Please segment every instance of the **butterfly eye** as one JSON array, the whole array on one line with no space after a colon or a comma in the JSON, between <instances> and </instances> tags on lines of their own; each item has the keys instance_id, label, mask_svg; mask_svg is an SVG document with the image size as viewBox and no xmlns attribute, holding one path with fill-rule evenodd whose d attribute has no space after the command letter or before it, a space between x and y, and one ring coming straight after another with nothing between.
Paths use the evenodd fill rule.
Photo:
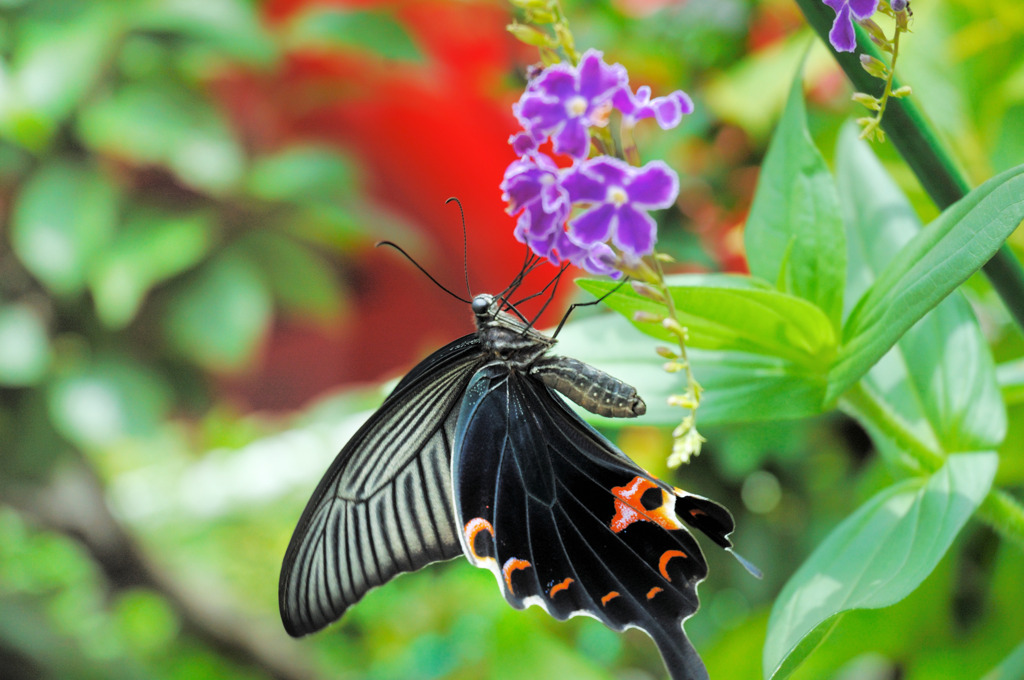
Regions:
<instances>
[{"instance_id":1,"label":"butterfly eye","mask_svg":"<svg viewBox=\"0 0 1024 680\"><path fill-rule=\"evenodd\" d=\"M478 295L472 301L471 306L474 313L478 316L482 316L488 313L492 298L487 295Z\"/></svg>"}]
</instances>

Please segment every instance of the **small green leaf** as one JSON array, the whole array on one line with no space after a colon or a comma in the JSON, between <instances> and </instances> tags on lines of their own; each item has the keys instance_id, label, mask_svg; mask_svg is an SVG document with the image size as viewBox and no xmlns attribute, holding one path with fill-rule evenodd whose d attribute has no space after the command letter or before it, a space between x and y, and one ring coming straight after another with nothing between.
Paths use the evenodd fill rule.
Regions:
<instances>
[{"instance_id":1,"label":"small green leaf","mask_svg":"<svg viewBox=\"0 0 1024 680\"><path fill-rule=\"evenodd\" d=\"M108 178L94 168L65 161L57 161L41 166L22 188L13 211L11 232L12 246L25 267L57 296L72 296L81 290L92 267L113 234L118 217L118 194Z\"/></svg>"},{"instance_id":2,"label":"small green leaf","mask_svg":"<svg viewBox=\"0 0 1024 680\"><path fill-rule=\"evenodd\" d=\"M688 330L688 347L715 350L731 350L780 357L824 373L834 356L836 339L830 322L816 306L800 298L780 292L750 277L719 274L715 275L684 275L669 277L668 282L680 323ZM628 284L604 300L605 304L632 320L634 312L641 311L661 316L667 312L663 304L637 294ZM635 322L636 327L651 336L675 344L674 336L657 322ZM577 284L598 297L614 288L619 284L598 280L580 280Z\"/></svg>"},{"instance_id":3,"label":"small green leaf","mask_svg":"<svg viewBox=\"0 0 1024 680\"><path fill-rule=\"evenodd\" d=\"M100 258L90 278L90 285L99 318L109 327L120 328L126 325L134 318L151 288L161 282L189 268L199 262L211 245L213 228L209 216L199 213L181 216L153 215L140 215L117 234L111 245Z\"/></svg>"},{"instance_id":4,"label":"small green leaf","mask_svg":"<svg viewBox=\"0 0 1024 680\"><path fill-rule=\"evenodd\" d=\"M138 5L133 16L134 27L139 30L184 37L192 40L219 54L257 66L271 65L278 54L272 38L262 24L258 6L244 0L147 0Z\"/></svg>"},{"instance_id":5,"label":"small green leaf","mask_svg":"<svg viewBox=\"0 0 1024 680\"><path fill-rule=\"evenodd\" d=\"M47 395L50 417L57 430L70 441L87 448L108 446L125 437L139 437L151 434L166 415L170 402L169 390L161 380L144 366L120 357L103 357L93 363L77 366L68 370L50 385Z\"/></svg>"},{"instance_id":6,"label":"small green leaf","mask_svg":"<svg viewBox=\"0 0 1024 680\"><path fill-rule=\"evenodd\" d=\"M996 447L1006 433L1006 413L994 374L994 363L987 343L967 301L956 291L916 323L871 370L866 378L871 388L931 449L949 452L968 451ZM866 143L858 139L856 129L851 125L842 130L837 155L837 176L848 229L847 241L850 246L847 290L851 299L862 295L905 245L920 233L921 225L910 205Z\"/></svg>"},{"instance_id":7,"label":"small green leaf","mask_svg":"<svg viewBox=\"0 0 1024 680\"><path fill-rule=\"evenodd\" d=\"M51 361L51 354L47 330L43 321L34 309L27 305L20 304L10 305L2 304L0 308L0 385L19 387L36 384L45 374Z\"/></svg>"},{"instance_id":8,"label":"small green leaf","mask_svg":"<svg viewBox=\"0 0 1024 680\"><path fill-rule=\"evenodd\" d=\"M253 262L259 265L276 299L284 309L320 321L329 321L337 318L343 307L344 302L337 278L326 261L311 249L284 235L270 231L259 231L251 234L238 244L251 256Z\"/></svg>"},{"instance_id":9,"label":"small green leaf","mask_svg":"<svg viewBox=\"0 0 1024 680\"><path fill-rule=\"evenodd\" d=\"M374 53L386 59L413 61L421 61L423 56L421 51L405 28L388 13L381 11L349 11L328 7L318 7L301 14L289 27L289 44L295 47L326 46L343 46L360 48Z\"/></svg>"},{"instance_id":10,"label":"small green leaf","mask_svg":"<svg viewBox=\"0 0 1024 680\"><path fill-rule=\"evenodd\" d=\"M247 259L235 253L224 253L193 273L174 294L168 305L164 321L167 338L176 350L204 368L223 371L237 370L243 367L253 355L268 330L272 317L272 299L256 266Z\"/></svg>"},{"instance_id":11,"label":"small green leaf","mask_svg":"<svg viewBox=\"0 0 1024 680\"><path fill-rule=\"evenodd\" d=\"M835 399L860 378L883 356L910 327L988 261L1024 218L1024 166L1019 166L989 180L945 211L901 249L858 302L845 323L840 353L830 377L828 400Z\"/></svg>"},{"instance_id":12,"label":"small green leaf","mask_svg":"<svg viewBox=\"0 0 1024 680\"><path fill-rule=\"evenodd\" d=\"M775 283L780 290L808 300L823 310L837 332L840 327L846 264L846 247L836 188L830 173L808 130L799 73L791 89L786 108L763 162L756 191L744 232L746 252L751 274Z\"/></svg>"},{"instance_id":13,"label":"small green leaf","mask_svg":"<svg viewBox=\"0 0 1024 680\"><path fill-rule=\"evenodd\" d=\"M298 146L289 148L272 155L259 158L253 163L246 185L248 191L256 197L270 201L290 201L307 203L315 199L330 199L351 194L354 190L355 174L351 164L337 152L323 147Z\"/></svg>"},{"instance_id":14,"label":"small green leaf","mask_svg":"<svg viewBox=\"0 0 1024 680\"><path fill-rule=\"evenodd\" d=\"M75 3L77 7L25 16L16 24L18 33L8 72L0 76L0 136L8 138L29 149L38 151L46 147L55 131L96 84L112 51L116 46L124 25L119 13L108 3L95 2L91 3Z\"/></svg>"},{"instance_id":15,"label":"small green leaf","mask_svg":"<svg viewBox=\"0 0 1024 680\"><path fill-rule=\"evenodd\" d=\"M209 101L183 88L151 83L133 83L119 88L107 97L99 100L84 110L78 121L79 134L87 145L98 151L142 165L158 165L166 168L187 184L199 190L215 194L226 192L241 183L244 167L244 155L224 116Z\"/></svg>"},{"instance_id":16,"label":"small green leaf","mask_svg":"<svg viewBox=\"0 0 1024 680\"><path fill-rule=\"evenodd\" d=\"M907 597L933 570L959 532L986 495L992 483L999 460L994 451L951 455L943 467L930 477L906 480L880 492L834 529L790 579L773 605L763 657L764 678L784 678L808 655L834 622L836 615L854 609L886 607Z\"/></svg>"}]
</instances>

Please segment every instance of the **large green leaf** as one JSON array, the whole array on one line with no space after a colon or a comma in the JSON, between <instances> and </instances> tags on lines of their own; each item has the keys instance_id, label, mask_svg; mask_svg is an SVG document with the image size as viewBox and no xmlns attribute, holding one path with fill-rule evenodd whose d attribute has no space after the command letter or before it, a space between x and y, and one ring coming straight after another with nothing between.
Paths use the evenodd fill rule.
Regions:
<instances>
[{"instance_id":1,"label":"large green leaf","mask_svg":"<svg viewBox=\"0 0 1024 680\"><path fill-rule=\"evenodd\" d=\"M694 349L687 351L693 370L704 390L698 417L702 424L797 418L820 413L825 386L824 374L810 371L800 364L773 356L732 351ZM561 331L555 351L587 362L634 386L647 403L647 412L639 423L672 426L678 424L683 414L682 409L668 404L668 396L682 392L685 387L681 373L669 373L663 370L664 360L655 353L655 348L664 343L639 332L619 315L599 315L567 324ZM604 426L625 425L632 422L594 418Z\"/></svg>"},{"instance_id":2,"label":"large green leaf","mask_svg":"<svg viewBox=\"0 0 1024 680\"><path fill-rule=\"evenodd\" d=\"M72 296L82 289L91 269L111 238L116 225L119 199L115 188L106 176L93 167L65 161L54 161L41 166L29 179L22 188L13 211L11 230L12 246L25 267L57 296Z\"/></svg>"},{"instance_id":3,"label":"large green leaf","mask_svg":"<svg viewBox=\"0 0 1024 680\"><path fill-rule=\"evenodd\" d=\"M751 277L718 274L714 275L682 275L670 277L667 282L681 323L688 331L690 347L714 350L731 350L778 357L824 373L834 356L836 337L831 324L818 307L802 299L780 292ZM664 305L637 293L627 284L605 299L605 304L631 319L637 310L662 316L667 312ZM674 344L676 339L659 323L643 321L634 323L644 333ZM587 279L578 282L581 287L595 295L603 295L619 285L612 282Z\"/></svg>"},{"instance_id":4,"label":"large green leaf","mask_svg":"<svg viewBox=\"0 0 1024 680\"><path fill-rule=\"evenodd\" d=\"M777 284L779 289L809 301L821 308L836 330L840 328L846 261L846 247L837 194L832 175L808 132L800 76L792 85L785 111L773 138L761 168L756 191L744 232L745 250L751 274Z\"/></svg>"},{"instance_id":5,"label":"large green leaf","mask_svg":"<svg viewBox=\"0 0 1024 680\"><path fill-rule=\"evenodd\" d=\"M901 249L892 259L853 309L844 326L842 347L830 378L828 399L835 399L864 375L896 342L908 329L984 264L998 249L1024 218L1024 166L1018 166L989 180L945 211Z\"/></svg>"},{"instance_id":6,"label":"large green leaf","mask_svg":"<svg viewBox=\"0 0 1024 680\"><path fill-rule=\"evenodd\" d=\"M763 665L765 678L785 678L823 638L840 613L854 609L886 607L906 597L929 575L989 490L999 460L994 451L951 455L944 466L930 477L906 480L879 493L834 529L786 584L773 606L764 650Z\"/></svg>"},{"instance_id":7,"label":"large green leaf","mask_svg":"<svg viewBox=\"0 0 1024 680\"><path fill-rule=\"evenodd\" d=\"M952 452L976 450L998 446L1006 432L1006 413L996 380L991 353L967 301L956 291L909 329L892 349L873 366L865 379L873 392L933 450ZM858 139L856 130L851 124L840 136L837 158L837 177L848 230L847 239L850 249L847 292L851 298L861 296L922 228L912 208L866 144Z\"/></svg>"}]
</instances>

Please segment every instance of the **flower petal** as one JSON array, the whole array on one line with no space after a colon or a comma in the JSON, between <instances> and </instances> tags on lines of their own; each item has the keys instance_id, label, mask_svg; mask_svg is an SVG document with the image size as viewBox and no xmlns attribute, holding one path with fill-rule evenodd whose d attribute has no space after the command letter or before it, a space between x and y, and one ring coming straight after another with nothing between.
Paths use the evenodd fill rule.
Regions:
<instances>
[{"instance_id":1,"label":"flower petal","mask_svg":"<svg viewBox=\"0 0 1024 680\"><path fill-rule=\"evenodd\" d=\"M664 161L656 160L649 163L639 169L626 189L630 204L647 209L666 208L673 204L678 194L679 188L679 182L678 175Z\"/></svg>"},{"instance_id":2,"label":"flower petal","mask_svg":"<svg viewBox=\"0 0 1024 680\"><path fill-rule=\"evenodd\" d=\"M609 204L602 204L583 212L568 222L569 234L576 243L583 246L590 246L598 242L606 241L612 233L615 223L616 211L615 207Z\"/></svg>"},{"instance_id":3,"label":"flower petal","mask_svg":"<svg viewBox=\"0 0 1024 680\"><path fill-rule=\"evenodd\" d=\"M628 76L625 68L620 64L609 65L604 63L601 52L589 48L582 57L577 68L577 86L576 91L590 102L590 107L596 107L613 96L616 91L628 81Z\"/></svg>"},{"instance_id":4,"label":"flower petal","mask_svg":"<svg viewBox=\"0 0 1024 680\"><path fill-rule=\"evenodd\" d=\"M617 227L612 238L613 243L626 253L633 256L642 257L653 252L656 235L656 221L644 211L638 209L631 205L627 204L618 209L617 220Z\"/></svg>"},{"instance_id":5,"label":"flower petal","mask_svg":"<svg viewBox=\"0 0 1024 680\"><path fill-rule=\"evenodd\" d=\"M877 9L880 0L848 0L848 4L854 16L858 19L865 19L873 15Z\"/></svg>"},{"instance_id":6,"label":"flower petal","mask_svg":"<svg viewBox=\"0 0 1024 680\"><path fill-rule=\"evenodd\" d=\"M577 159L587 158L590 148L590 137L586 126L580 118L567 119L565 124L556 132L552 136L554 150L559 153L563 153Z\"/></svg>"},{"instance_id":7,"label":"flower petal","mask_svg":"<svg viewBox=\"0 0 1024 680\"><path fill-rule=\"evenodd\" d=\"M849 5L843 4L837 12L836 18L829 33L829 40L837 52L850 52L854 51L856 44L855 33L851 17L851 13Z\"/></svg>"}]
</instances>

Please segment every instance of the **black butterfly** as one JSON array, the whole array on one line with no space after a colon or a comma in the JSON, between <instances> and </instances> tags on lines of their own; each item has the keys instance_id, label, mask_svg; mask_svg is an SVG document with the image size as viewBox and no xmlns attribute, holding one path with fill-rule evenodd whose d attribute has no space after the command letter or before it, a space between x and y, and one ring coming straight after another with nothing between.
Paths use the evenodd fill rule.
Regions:
<instances>
[{"instance_id":1,"label":"black butterfly","mask_svg":"<svg viewBox=\"0 0 1024 680\"><path fill-rule=\"evenodd\" d=\"M518 610L535 603L560 621L582 613L595 617L616 631L635 626L652 636L674 680L708 678L703 664L681 626L699 607L696 588L708 572L702 552L679 518L728 549L734 524L728 510L710 500L679 490L651 476L580 418L553 390L596 414L625 418L645 413L646 406L634 388L579 360L547 354L556 341L532 328L503 296L480 295L471 300L478 330L443 347L414 368L339 453L304 510L285 555L279 586L280 611L287 633L298 637L318 630L337 619L370 589L398 575L463 553L474 565L492 570L506 600Z\"/></svg>"}]
</instances>

